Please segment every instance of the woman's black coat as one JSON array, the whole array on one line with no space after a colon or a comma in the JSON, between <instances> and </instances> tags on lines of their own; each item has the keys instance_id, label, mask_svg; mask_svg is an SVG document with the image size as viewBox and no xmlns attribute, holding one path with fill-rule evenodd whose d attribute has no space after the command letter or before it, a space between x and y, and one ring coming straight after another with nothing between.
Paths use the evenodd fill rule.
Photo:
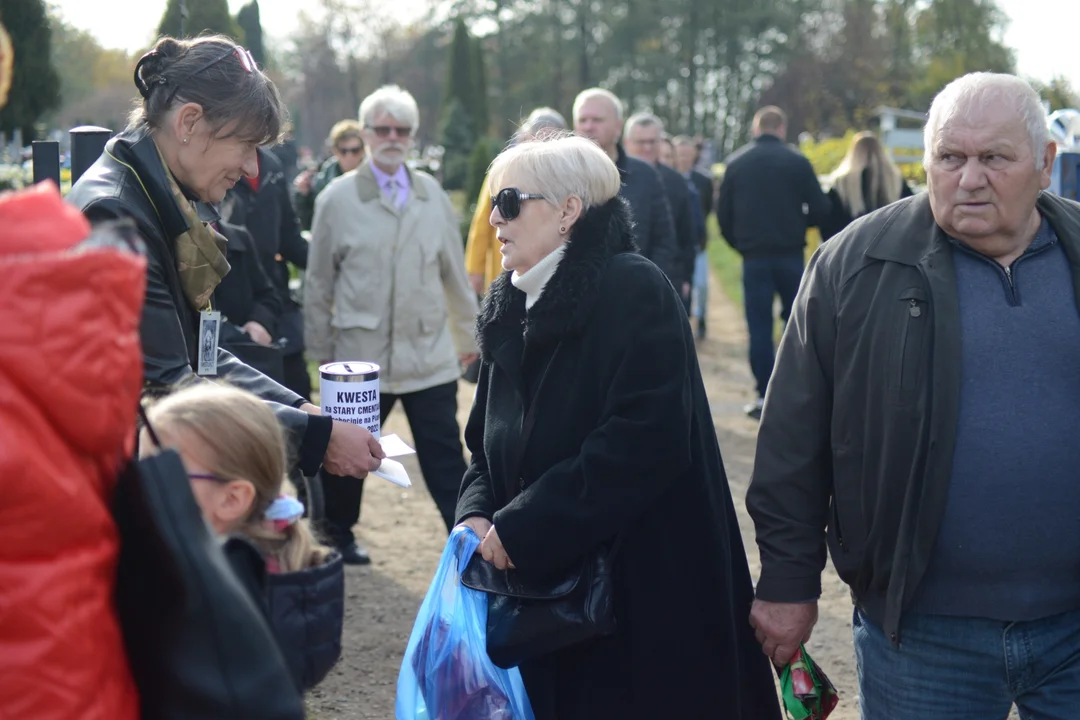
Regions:
<instances>
[{"instance_id":1,"label":"woman's black coat","mask_svg":"<svg viewBox=\"0 0 1080 720\"><path fill-rule=\"evenodd\" d=\"M512 286L506 273L494 282L478 323L483 362L476 397L465 435L473 459L463 482L457 515L491 518L518 572L540 575L558 572L622 532L622 545L615 562L616 633L529 663L521 668L538 720L586 718L714 718L759 720L779 717L772 673L748 622L753 590L736 517L683 304L658 267L634 252L629 212L623 200L617 199L590 211L576 224L560 264L535 305L526 314L523 293ZM506 474L528 404L536 402L536 422L517 476ZM542 384L537 381L550 360L550 369Z\"/></svg>"}]
</instances>

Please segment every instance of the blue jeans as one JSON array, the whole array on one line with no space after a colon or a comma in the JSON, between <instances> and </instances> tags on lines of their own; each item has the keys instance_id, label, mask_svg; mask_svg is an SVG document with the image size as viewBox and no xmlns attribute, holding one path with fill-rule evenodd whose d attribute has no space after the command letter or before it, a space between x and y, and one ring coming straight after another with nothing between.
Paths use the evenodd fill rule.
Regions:
<instances>
[{"instance_id":1,"label":"blue jeans","mask_svg":"<svg viewBox=\"0 0 1080 720\"><path fill-rule=\"evenodd\" d=\"M1024 720L1073 720L1080 717L1080 610L1034 621L1013 623L982 619L910 614L901 621L900 648L894 648L881 630L856 608L853 619L854 644L858 669L860 710L864 720L1005 720L1014 702Z\"/></svg>"},{"instance_id":2,"label":"blue jeans","mask_svg":"<svg viewBox=\"0 0 1080 720\"><path fill-rule=\"evenodd\" d=\"M781 319L786 322L801 281L804 264L803 254L801 249L798 253L767 257L744 258L743 263L743 281L744 303L749 335L749 359L752 372L755 378L759 396L764 398L774 365L775 351L773 336L775 323L773 311L775 297L779 295L781 302Z\"/></svg>"},{"instance_id":3,"label":"blue jeans","mask_svg":"<svg viewBox=\"0 0 1080 720\"><path fill-rule=\"evenodd\" d=\"M700 251L696 257L692 285L692 294L696 308L695 317L704 319L707 315L708 299L708 288L709 274L708 257L706 251Z\"/></svg>"}]
</instances>

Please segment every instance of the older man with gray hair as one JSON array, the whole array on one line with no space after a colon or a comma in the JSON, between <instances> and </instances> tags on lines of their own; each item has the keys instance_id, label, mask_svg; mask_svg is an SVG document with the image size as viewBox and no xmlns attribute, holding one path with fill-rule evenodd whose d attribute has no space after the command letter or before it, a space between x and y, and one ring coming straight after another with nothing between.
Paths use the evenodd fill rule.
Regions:
<instances>
[{"instance_id":1,"label":"older man with gray hair","mask_svg":"<svg viewBox=\"0 0 1080 720\"><path fill-rule=\"evenodd\" d=\"M320 361L372 361L380 366L382 422L400 398L408 418L424 479L448 529L452 525L459 484L466 470L457 420L457 383L462 366L476 359L477 349L473 331L478 304L466 278L457 216L447 195L432 176L409 168L405 161L420 119L417 104L408 91L387 85L364 99L359 111L369 158L360 167L337 178L316 199L304 295L305 337L309 355ZM324 475L326 533L350 564L370 563L367 553L356 544L351 531L359 516L362 480Z\"/></svg>"},{"instance_id":2,"label":"older man with gray hair","mask_svg":"<svg viewBox=\"0 0 1080 720\"><path fill-rule=\"evenodd\" d=\"M658 172L646 162L630 157L620 142L624 114L623 105L619 98L607 89L596 87L580 91L573 104L573 120L575 133L588 138L600 146L616 164L623 182L620 194L629 204L634 222L634 240L641 253L664 271L674 286L681 289L683 282L687 280L674 228L671 210Z\"/></svg>"},{"instance_id":3,"label":"older man with gray hair","mask_svg":"<svg viewBox=\"0 0 1080 720\"><path fill-rule=\"evenodd\" d=\"M1046 193L1055 154L1038 96L1025 81L1010 75L974 73L950 82L934 100L924 134L929 193L906 199L859 219L815 254L803 279L768 389L747 505L756 525L762 567L751 619L766 654L782 666L811 634L828 545L835 566L855 598L853 624L863 718L901 720L930 717L1005 719L1014 703L1022 718L1075 719L1080 689L1080 445L1074 436L1080 424L1080 205Z\"/></svg>"},{"instance_id":4,"label":"older man with gray hair","mask_svg":"<svg viewBox=\"0 0 1080 720\"><path fill-rule=\"evenodd\" d=\"M701 216L698 201L694 199L686 181L672 168L660 162L661 145L664 141L664 124L658 117L650 113L638 113L629 117L624 125L623 138L627 154L652 166L659 174L672 216L676 241L679 249L678 257L679 275L682 281L676 287L689 314L691 298L690 293L695 260L704 230L704 220Z\"/></svg>"}]
</instances>

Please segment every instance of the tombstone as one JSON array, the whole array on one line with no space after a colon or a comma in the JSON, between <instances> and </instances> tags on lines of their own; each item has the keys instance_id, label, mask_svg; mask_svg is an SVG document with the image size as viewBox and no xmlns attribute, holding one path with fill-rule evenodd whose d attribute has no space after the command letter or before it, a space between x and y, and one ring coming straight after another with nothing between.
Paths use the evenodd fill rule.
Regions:
<instances>
[{"instance_id":1,"label":"tombstone","mask_svg":"<svg viewBox=\"0 0 1080 720\"><path fill-rule=\"evenodd\" d=\"M32 146L33 184L51 179L59 188L60 184L60 164L59 143L54 141L33 141Z\"/></svg>"},{"instance_id":2,"label":"tombstone","mask_svg":"<svg viewBox=\"0 0 1080 720\"><path fill-rule=\"evenodd\" d=\"M73 186L82 175L101 155L107 142L112 137L112 131L106 128L95 126L80 126L70 130L71 144L71 181Z\"/></svg>"}]
</instances>

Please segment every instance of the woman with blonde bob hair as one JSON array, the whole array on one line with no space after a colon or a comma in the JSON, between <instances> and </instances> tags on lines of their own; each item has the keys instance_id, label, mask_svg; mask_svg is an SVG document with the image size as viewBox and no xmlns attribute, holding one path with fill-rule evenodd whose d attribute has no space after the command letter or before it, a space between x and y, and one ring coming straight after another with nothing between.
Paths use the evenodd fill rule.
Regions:
<instances>
[{"instance_id":1,"label":"woman with blonde bob hair","mask_svg":"<svg viewBox=\"0 0 1080 720\"><path fill-rule=\"evenodd\" d=\"M913 194L911 189L879 140L873 133L863 132L855 135L845 157L838 168L830 177L832 186L827 195L832 206L830 215L820 228L824 241L836 235L855 219Z\"/></svg>"},{"instance_id":2,"label":"woman with blonde bob hair","mask_svg":"<svg viewBox=\"0 0 1080 720\"><path fill-rule=\"evenodd\" d=\"M193 384L155 403L147 412L149 423L161 445L178 452L190 479L193 495L207 522L219 536L237 535L250 541L266 559L266 604L270 621L283 654L298 686L305 691L323 679L340 656L344 600L344 577L342 559L317 540L303 515L304 509L286 480L286 450L283 429L271 409L255 395L224 384ZM140 442L143 456L157 452L153 439L145 428Z\"/></svg>"},{"instance_id":3,"label":"woman with blonde bob hair","mask_svg":"<svg viewBox=\"0 0 1080 720\"><path fill-rule=\"evenodd\" d=\"M682 300L660 269L635 251L629 207L618 195L622 184L616 166L598 146L581 137L566 136L516 145L502 153L489 168L490 222L496 228L505 272L493 282L478 321L481 367L475 401L465 433L472 458L458 501L457 519L483 539L478 552L494 577L507 568L524 584L570 575L585 561L602 553L610 559L614 632L563 642L567 634L552 630L548 650L527 652L519 665L537 720L609 717L718 717L754 720L779 718L773 679L748 622L753 592L739 530ZM501 610L491 594L489 624Z\"/></svg>"}]
</instances>

